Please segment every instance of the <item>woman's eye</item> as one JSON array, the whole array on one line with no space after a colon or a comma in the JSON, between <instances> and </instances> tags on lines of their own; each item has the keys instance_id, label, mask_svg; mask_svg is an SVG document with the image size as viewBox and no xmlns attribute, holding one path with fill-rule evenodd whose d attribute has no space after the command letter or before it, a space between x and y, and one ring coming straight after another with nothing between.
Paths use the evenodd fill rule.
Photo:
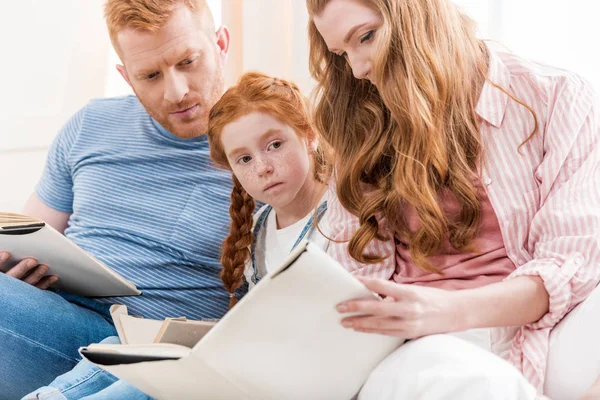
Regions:
<instances>
[{"instance_id":1,"label":"woman's eye","mask_svg":"<svg viewBox=\"0 0 600 400\"><path fill-rule=\"evenodd\" d=\"M372 39L374 35L374 31L369 31L369 32L364 35L364 36L360 38L360 43L363 43Z\"/></svg>"}]
</instances>

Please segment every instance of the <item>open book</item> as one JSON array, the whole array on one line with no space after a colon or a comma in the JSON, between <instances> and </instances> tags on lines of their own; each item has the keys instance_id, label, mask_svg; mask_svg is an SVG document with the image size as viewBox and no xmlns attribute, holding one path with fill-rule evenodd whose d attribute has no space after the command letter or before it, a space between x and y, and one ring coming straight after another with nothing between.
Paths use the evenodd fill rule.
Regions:
<instances>
[{"instance_id":1,"label":"open book","mask_svg":"<svg viewBox=\"0 0 600 400\"><path fill-rule=\"evenodd\" d=\"M142 345L156 343L168 343L181 345L191 348L216 324L217 320L189 320L184 317L171 318L167 318L163 320L154 320L128 315L127 307L123 305L113 305L110 310L112 319L118 334L121 344L125 344Z\"/></svg>"},{"instance_id":2,"label":"open book","mask_svg":"<svg viewBox=\"0 0 600 400\"><path fill-rule=\"evenodd\" d=\"M86 350L82 350L84 354L93 350L95 356L100 358L104 364L113 364L132 363L145 361L171 359L178 359L189 354L192 347L218 322L213 320L188 320L184 317L174 318L167 318L163 320L153 320L128 315L127 307L123 305L112 305L111 310L111 315L120 340L121 344L91 344Z\"/></svg>"},{"instance_id":3,"label":"open book","mask_svg":"<svg viewBox=\"0 0 600 400\"><path fill-rule=\"evenodd\" d=\"M111 269L88 254L67 238L39 219L18 214L0 213L0 251L7 251L11 253L11 258L3 268L10 268L22 259L28 257L35 257L40 264L46 264L49 268L48 274L59 276L59 281L53 286L57 289L84 296L94 297L138 295L142 293L133 284Z\"/></svg>"},{"instance_id":4,"label":"open book","mask_svg":"<svg viewBox=\"0 0 600 400\"><path fill-rule=\"evenodd\" d=\"M210 399L349 399L356 394L372 370L404 340L398 338L357 332L341 327L342 316L334 308L339 302L353 298L367 297L379 299L340 265L315 245L305 242L297 247L282 266L268 274L191 349L181 346L160 344L111 346L93 345L79 349L84 357L157 399L205 398Z\"/></svg>"}]
</instances>

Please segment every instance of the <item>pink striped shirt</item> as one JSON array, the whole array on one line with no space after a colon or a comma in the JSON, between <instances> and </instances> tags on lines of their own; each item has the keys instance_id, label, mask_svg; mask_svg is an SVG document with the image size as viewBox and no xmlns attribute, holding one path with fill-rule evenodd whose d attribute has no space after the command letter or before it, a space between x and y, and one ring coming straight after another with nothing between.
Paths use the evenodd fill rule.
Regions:
<instances>
[{"instance_id":1,"label":"pink striped shirt","mask_svg":"<svg viewBox=\"0 0 600 400\"><path fill-rule=\"evenodd\" d=\"M484 86L476 110L481 119L480 127L486 164L480 175L498 220L507 254L517 268L506 279L522 276L540 276L550 296L549 312L538 321L519 328L502 328L511 341L508 358L541 393L544 382L550 331L566 314L589 295L600 279L600 116L596 97L589 85L575 74L522 59L502 49L490 49L489 79L534 109L540 127L536 135L518 151L519 145L525 141L535 127L533 117L527 109L487 82ZM371 265L360 264L349 256L346 244L331 241L328 252L353 273L393 280L401 271L393 255L380 263ZM334 240L348 240L358 228L358 220L341 206L331 189L328 214ZM366 249L367 253L396 255L395 241L386 241L373 240Z\"/></svg>"}]
</instances>

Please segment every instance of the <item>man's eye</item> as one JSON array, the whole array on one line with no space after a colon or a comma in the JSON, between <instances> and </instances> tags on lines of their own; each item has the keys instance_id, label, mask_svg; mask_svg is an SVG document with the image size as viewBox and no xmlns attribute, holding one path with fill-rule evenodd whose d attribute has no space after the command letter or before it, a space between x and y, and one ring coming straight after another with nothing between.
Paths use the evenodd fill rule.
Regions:
<instances>
[{"instance_id":1,"label":"man's eye","mask_svg":"<svg viewBox=\"0 0 600 400\"><path fill-rule=\"evenodd\" d=\"M153 73L152 73L146 76L147 81L148 80L151 80L158 76L159 73L157 72Z\"/></svg>"},{"instance_id":2,"label":"man's eye","mask_svg":"<svg viewBox=\"0 0 600 400\"><path fill-rule=\"evenodd\" d=\"M179 64L182 65L188 65L192 64L194 60L189 59L184 61L183 61Z\"/></svg>"}]
</instances>

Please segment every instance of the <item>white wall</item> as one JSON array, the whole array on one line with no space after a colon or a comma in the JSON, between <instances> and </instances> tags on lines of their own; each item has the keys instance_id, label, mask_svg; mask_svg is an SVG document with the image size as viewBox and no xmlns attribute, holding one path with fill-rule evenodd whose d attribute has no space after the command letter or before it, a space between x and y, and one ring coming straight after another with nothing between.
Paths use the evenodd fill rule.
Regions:
<instances>
[{"instance_id":1,"label":"white wall","mask_svg":"<svg viewBox=\"0 0 600 400\"><path fill-rule=\"evenodd\" d=\"M228 75L227 84L232 85L243 72L256 70L285 79L293 80L306 92L310 91L312 85L308 70L308 46L306 30L308 18L304 0L222 0L223 8L223 23L230 28L232 35L232 41L228 69Z\"/></svg>"},{"instance_id":2,"label":"white wall","mask_svg":"<svg viewBox=\"0 0 600 400\"><path fill-rule=\"evenodd\" d=\"M600 40L600 24L598 20L600 13L600 5L598 1L582 0L503 0L503 27L499 39L515 52L549 64L574 71L580 74L594 85L597 92L600 92L600 53L598 49L598 40Z\"/></svg>"},{"instance_id":3,"label":"white wall","mask_svg":"<svg viewBox=\"0 0 600 400\"><path fill-rule=\"evenodd\" d=\"M91 98L103 95L106 71L105 61L108 45L105 39L105 30L102 19L101 0L62 0L42 1L30 0L4 1L0 2L0 38L3 54L0 70L3 88L0 102L0 211L19 211L31 191L43 167L47 147L57 131L68 117Z\"/></svg>"}]
</instances>

